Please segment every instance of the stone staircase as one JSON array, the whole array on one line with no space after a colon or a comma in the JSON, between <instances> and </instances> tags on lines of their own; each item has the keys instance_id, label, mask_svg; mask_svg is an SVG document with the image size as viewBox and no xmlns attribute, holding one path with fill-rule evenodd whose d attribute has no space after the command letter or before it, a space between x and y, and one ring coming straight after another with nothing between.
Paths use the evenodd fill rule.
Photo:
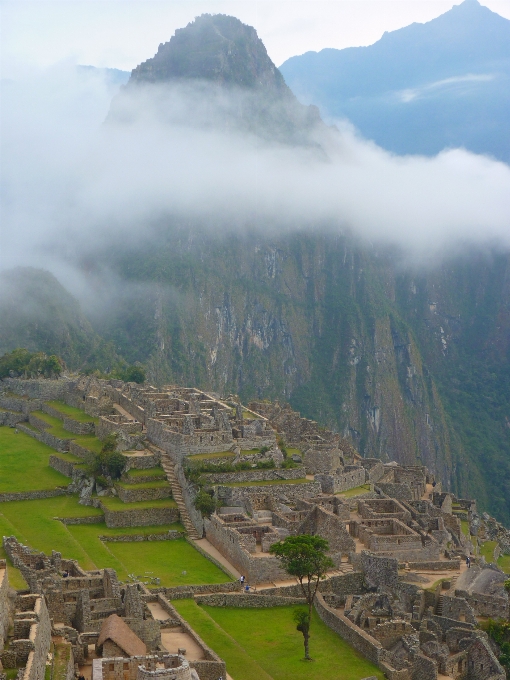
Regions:
<instances>
[{"instance_id":1,"label":"stone staircase","mask_svg":"<svg viewBox=\"0 0 510 680\"><path fill-rule=\"evenodd\" d=\"M167 453L161 453L161 464L172 489L172 495L177 504L179 510L181 521L184 526L189 538L196 540L201 539L189 516L183 497L181 487L175 474L175 465Z\"/></svg>"},{"instance_id":2,"label":"stone staircase","mask_svg":"<svg viewBox=\"0 0 510 680\"><path fill-rule=\"evenodd\" d=\"M436 605L436 607L435 614L438 616L442 616L443 608L443 604L444 600L443 595L439 595L438 601Z\"/></svg>"}]
</instances>

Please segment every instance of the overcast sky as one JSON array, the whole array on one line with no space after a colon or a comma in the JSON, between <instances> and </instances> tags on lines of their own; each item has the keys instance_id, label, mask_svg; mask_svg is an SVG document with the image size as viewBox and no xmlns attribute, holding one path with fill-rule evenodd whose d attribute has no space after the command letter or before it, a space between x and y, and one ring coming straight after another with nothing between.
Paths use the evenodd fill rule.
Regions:
<instances>
[{"instance_id":1,"label":"overcast sky","mask_svg":"<svg viewBox=\"0 0 510 680\"><path fill-rule=\"evenodd\" d=\"M130 70L142 61L154 55L159 43L168 41L176 29L184 26L196 16L204 12L231 14L256 28L273 60L278 66L290 56L327 47L339 48L373 44L386 31L391 31L415 22L425 22L449 10L456 2L447 0L135 0L0 0L1 15L2 71L3 77L13 76L20 65L45 67L63 60L71 60L80 63ZM510 0L483 0L482 4L510 20Z\"/></svg>"}]
</instances>

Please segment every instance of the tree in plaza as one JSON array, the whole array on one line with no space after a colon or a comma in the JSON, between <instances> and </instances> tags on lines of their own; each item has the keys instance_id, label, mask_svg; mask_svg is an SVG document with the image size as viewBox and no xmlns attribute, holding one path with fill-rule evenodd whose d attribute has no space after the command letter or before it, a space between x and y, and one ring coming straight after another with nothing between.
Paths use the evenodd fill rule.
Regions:
<instances>
[{"instance_id":1,"label":"tree in plaza","mask_svg":"<svg viewBox=\"0 0 510 680\"><path fill-rule=\"evenodd\" d=\"M334 563L327 554L329 547L328 541L322 537L305 534L296 536L288 536L282 541L272 544L269 552L277 557L288 574L297 578L308 605L308 611L296 610L295 619L298 624L297 628L304 636L305 660L311 660L309 653L309 646L310 628L314 601L321 579L325 578L328 570L334 567Z\"/></svg>"}]
</instances>

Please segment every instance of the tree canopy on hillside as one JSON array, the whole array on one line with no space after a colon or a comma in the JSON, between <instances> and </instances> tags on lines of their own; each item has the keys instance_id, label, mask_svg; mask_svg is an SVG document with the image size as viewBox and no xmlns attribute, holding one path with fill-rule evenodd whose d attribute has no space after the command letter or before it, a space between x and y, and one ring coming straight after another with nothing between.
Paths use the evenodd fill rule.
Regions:
<instances>
[{"instance_id":1,"label":"tree canopy on hillside","mask_svg":"<svg viewBox=\"0 0 510 680\"><path fill-rule=\"evenodd\" d=\"M62 359L54 354L49 356L42 352L31 353L26 348L18 348L10 352L4 354L0 359L0 379L11 377L38 377L55 378L59 377L65 365Z\"/></svg>"}]
</instances>

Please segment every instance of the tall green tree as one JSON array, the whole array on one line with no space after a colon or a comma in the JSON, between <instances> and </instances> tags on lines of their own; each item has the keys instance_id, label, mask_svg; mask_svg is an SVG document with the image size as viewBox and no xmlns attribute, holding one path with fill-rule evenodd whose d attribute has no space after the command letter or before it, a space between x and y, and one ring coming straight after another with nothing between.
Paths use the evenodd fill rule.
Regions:
<instances>
[{"instance_id":1,"label":"tall green tree","mask_svg":"<svg viewBox=\"0 0 510 680\"><path fill-rule=\"evenodd\" d=\"M329 546L328 541L322 537L303 534L296 536L288 536L282 541L273 544L270 548L270 553L278 557L288 574L297 578L308 605L308 612L302 612L296 620L298 624L297 629L303 633L305 650L305 659L310 660L309 649L310 626L312 617L313 605L320 581L325 578L328 570L335 566L328 554Z\"/></svg>"}]
</instances>

